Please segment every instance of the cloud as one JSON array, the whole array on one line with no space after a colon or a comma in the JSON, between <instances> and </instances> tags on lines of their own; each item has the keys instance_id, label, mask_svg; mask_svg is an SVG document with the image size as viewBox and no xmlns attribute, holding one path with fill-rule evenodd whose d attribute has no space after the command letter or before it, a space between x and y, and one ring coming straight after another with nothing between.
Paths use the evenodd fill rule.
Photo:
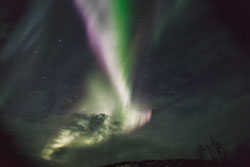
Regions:
<instances>
[{"instance_id":1,"label":"cloud","mask_svg":"<svg viewBox=\"0 0 250 167\"><path fill-rule=\"evenodd\" d=\"M93 166L98 166L117 162L126 161L136 161L148 159L158 159L159 157L163 158L167 158L168 156L167 152L173 151L168 146L161 143L152 142L152 138L141 136L134 137L133 134L128 135L115 135L108 140L99 144L86 147L79 147L69 146L58 149L53 155L55 159L61 160L60 162L65 165L70 167L71 166L84 166L88 167Z\"/></svg>"},{"instance_id":2,"label":"cloud","mask_svg":"<svg viewBox=\"0 0 250 167\"><path fill-rule=\"evenodd\" d=\"M69 146L72 147L86 147L97 144L104 141L108 140L111 135L119 134L121 133L122 123L118 121L114 121L105 114L91 114L73 113L67 118L62 123L62 127L56 134L49 142L42 151L42 156L44 159L51 160L61 161L61 159L54 155L61 155L65 152L65 148Z\"/></svg>"}]
</instances>

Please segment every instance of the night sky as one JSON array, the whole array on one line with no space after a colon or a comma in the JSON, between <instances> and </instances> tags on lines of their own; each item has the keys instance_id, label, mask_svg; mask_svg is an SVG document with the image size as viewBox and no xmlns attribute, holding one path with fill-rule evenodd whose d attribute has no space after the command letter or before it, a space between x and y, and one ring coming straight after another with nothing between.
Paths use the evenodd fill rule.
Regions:
<instances>
[{"instance_id":1,"label":"night sky","mask_svg":"<svg viewBox=\"0 0 250 167\"><path fill-rule=\"evenodd\" d=\"M249 4L243 0L229 0L146 0L62 0L11 0L0 1L0 107L2 151L6 158L19 157L19 161L43 167L58 166L76 167L81 166L91 167L125 161L134 161L158 159L179 159L192 158L196 146L207 142L212 138L222 142L228 150L245 141L250 135L250 15Z\"/></svg>"}]
</instances>

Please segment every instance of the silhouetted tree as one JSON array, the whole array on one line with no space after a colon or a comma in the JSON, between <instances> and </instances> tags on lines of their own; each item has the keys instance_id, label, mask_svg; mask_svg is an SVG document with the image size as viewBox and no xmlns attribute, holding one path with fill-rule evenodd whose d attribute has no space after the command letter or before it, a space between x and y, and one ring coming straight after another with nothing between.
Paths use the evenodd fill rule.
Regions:
<instances>
[{"instance_id":1,"label":"silhouetted tree","mask_svg":"<svg viewBox=\"0 0 250 167\"><path fill-rule=\"evenodd\" d=\"M223 144L213 139L211 139L209 144L207 146L207 150L210 156L211 161L212 160L221 161L225 161L226 159L226 150L224 146L222 145Z\"/></svg>"},{"instance_id":2,"label":"silhouetted tree","mask_svg":"<svg viewBox=\"0 0 250 167\"><path fill-rule=\"evenodd\" d=\"M216 139L211 139L209 143L208 144L204 144L198 145L195 151L195 159L204 160L222 161L226 161L227 159L227 154L228 154L224 146L220 142L215 140Z\"/></svg>"},{"instance_id":3,"label":"silhouetted tree","mask_svg":"<svg viewBox=\"0 0 250 167\"><path fill-rule=\"evenodd\" d=\"M205 146L200 144L201 145L198 145L195 151L195 159L202 160L204 160L206 156L206 147Z\"/></svg>"},{"instance_id":4,"label":"silhouetted tree","mask_svg":"<svg viewBox=\"0 0 250 167\"><path fill-rule=\"evenodd\" d=\"M233 162L239 163L242 167L249 167L250 165L250 137L249 139L244 142L246 143L241 144L235 148L232 154L232 158L231 158Z\"/></svg>"}]
</instances>

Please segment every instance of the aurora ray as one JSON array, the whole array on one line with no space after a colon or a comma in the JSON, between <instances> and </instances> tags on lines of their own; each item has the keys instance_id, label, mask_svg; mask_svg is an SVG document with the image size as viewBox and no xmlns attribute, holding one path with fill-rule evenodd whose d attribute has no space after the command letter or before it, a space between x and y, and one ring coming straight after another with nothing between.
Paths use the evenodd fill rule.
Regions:
<instances>
[{"instance_id":1,"label":"aurora ray","mask_svg":"<svg viewBox=\"0 0 250 167\"><path fill-rule=\"evenodd\" d=\"M118 0L74 0L75 5L84 24L90 47L98 62L101 66L102 71L100 75L98 72L93 72L87 81L88 89L87 97L84 98L78 107L72 107L72 113L77 113L88 112L92 114L105 114L110 118L104 122L105 126L109 127L112 121L120 121L122 126L119 133L124 133L129 132L149 122L151 117L151 109L146 106L131 100L132 92L132 74L136 49L132 42L129 38L131 29L130 25L132 21L129 9L130 1ZM78 139L85 142L80 145L91 145L103 141L109 137L113 132L107 130L101 134L93 134L90 136L82 136L77 133L62 129L57 137L48 144L43 151L43 157L46 159L51 159L51 156L56 149L66 146Z\"/></svg>"},{"instance_id":2,"label":"aurora ray","mask_svg":"<svg viewBox=\"0 0 250 167\"><path fill-rule=\"evenodd\" d=\"M129 15L130 11L129 10L130 1L116 0L108 0L102 1L94 0L75 0L75 4L83 21L85 25L89 41L90 46L98 60L102 66L112 85L116 92L121 104L120 107L121 107L120 111L123 118L124 129L135 129L138 125L142 125L149 121L151 113L151 111L143 112L138 112L135 108L135 104L131 104L131 100L132 70L134 59L133 47L135 47L128 43L131 42L128 37L130 32L131 17Z\"/></svg>"}]
</instances>

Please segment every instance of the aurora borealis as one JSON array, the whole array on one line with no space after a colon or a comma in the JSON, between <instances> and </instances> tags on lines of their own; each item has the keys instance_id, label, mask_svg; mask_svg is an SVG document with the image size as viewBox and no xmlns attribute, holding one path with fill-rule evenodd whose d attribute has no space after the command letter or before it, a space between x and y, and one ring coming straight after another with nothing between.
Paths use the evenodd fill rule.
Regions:
<instances>
[{"instance_id":1,"label":"aurora borealis","mask_svg":"<svg viewBox=\"0 0 250 167\"><path fill-rule=\"evenodd\" d=\"M100 75L93 73L89 83L89 92L86 98L82 100L83 104L78 107L78 113L84 111L91 111L91 114L106 114L111 119L105 120L104 125L107 126L113 121L117 121L121 123L121 133L129 131L141 126L150 121L151 113L151 109L142 106L131 101L131 94L132 78L131 74L133 65L134 53L135 47L129 43L130 21L129 12L129 1L124 1L120 0L110 1L76 0L75 5L79 12L86 27L89 44L100 65L101 65L108 78L111 85L109 88L104 86L106 81L100 79ZM55 150L70 144L77 138L82 141L82 145L91 145L104 140L113 132L111 131L104 132L100 134L95 134L90 137L82 136L69 130L61 129L57 137L48 144L42 152L42 156L46 159L51 160L51 156ZM81 126L86 126L84 122L79 123ZM71 112L76 112L74 107ZM114 90L114 93L109 93ZM87 97L89 96L93 99Z\"/></svg>"},{"instance_id":2,"label":"aurora borealis","mask_svg":"<svg viewBox=\"0 0 250 167\"><path fill-rule=\"evenodd\" d=\"M130 44L128 39L129 35L129 21L130 23L129 12L130 14L128 1L114 1L110 2L106 1L86 1L75 1L77 9L79 7L80 16L81 14L84 21L85 19L86 28L91 47L107 75L118 96L121 110L121 115L131 115L126 113L131 110L135 110L133 105L131 102L131 75L133 64L134 55L133 51L134 46ZM129 120L124 126L136 126L137 122L141 124L149 120L151 110L149 109L149 113L145 113L146 117L147 118L143 118L143 113L139 114L130 114L133 115L130 119L138 119L138 121L133 121L132 125L129 125Z\"/></svg>"},{"instance_id":3,"label":"aurora borealis","mask_svg":"<svg viewBox=\"0 0 250 167\"><path fill-rule=\"evenodd\" d=\"M20 0L14 5L6 0L5 5L0 4L0 94L1 128L11 136L13 148L35 166L48 167L92 167L121 162L160 159L178 159L193 158L193 148L214 138L221 142L229 149L249 138L250 78L247 15L238 11L231 13L235 8L209 0L148 0L82 0ZM247 28L239 28L242 24Z\"/></svg>"}]
</instances>

